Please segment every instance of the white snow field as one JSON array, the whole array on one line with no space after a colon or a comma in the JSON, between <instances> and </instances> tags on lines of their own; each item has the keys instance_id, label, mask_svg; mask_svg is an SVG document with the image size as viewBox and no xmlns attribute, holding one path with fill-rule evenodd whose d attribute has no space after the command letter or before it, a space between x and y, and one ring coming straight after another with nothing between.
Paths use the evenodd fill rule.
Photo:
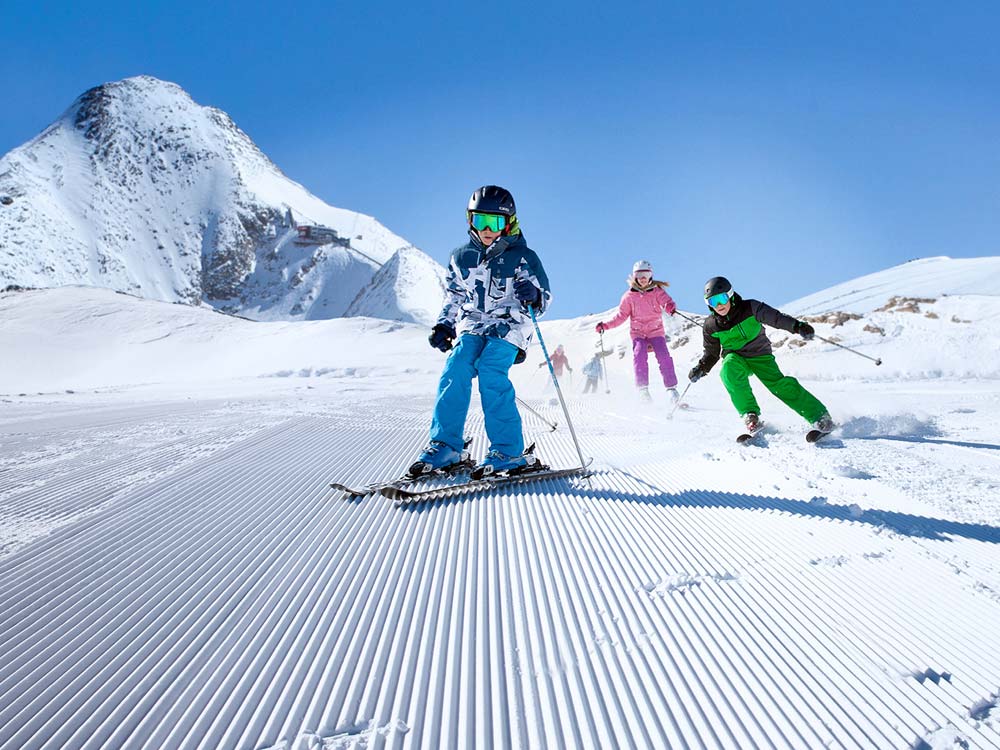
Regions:
<instances>
[{"instance_id":1,"label":"white snow field","mask_svg":"<svg viewBox=\"0 0 1000 750\"><path fill-rule=\"evenodd\" d=\"M820 341L801 346L775 331L777 361L828 404L841 429L816 446L804 442L805 423L756 386L769 427L757 445L735 444L741 424L714 372L687 391L690 408L673 415L655 376L651 405L634 398L629 355L606 357L609 378L596 395L583 395L580 368L595 346L594 317L541 324L549 349L564 343L575 373L561 381L584 455L594 458L593 477L532 482L399 507L379 495L347 499L330 482L362 483L400 475L425 443L442 355L426 346L426 327L365 318L269 324L85 287L0 294L0 722L0 748L324 750L350 748L998 748L1000 739L1000 304L995 287L910 291L904 274L883 296L938 297L816 329L883 361L882 366ZM537 343L513 374L524 408L524 433L553 467L578 462ZM682 384L700 349L700 331L676 317L668 321ZM476 457L487 450L482 415L475 398L467 429ZM604 337L609 350L628 341L618 328Z\"/></svg>"}]
</instances>

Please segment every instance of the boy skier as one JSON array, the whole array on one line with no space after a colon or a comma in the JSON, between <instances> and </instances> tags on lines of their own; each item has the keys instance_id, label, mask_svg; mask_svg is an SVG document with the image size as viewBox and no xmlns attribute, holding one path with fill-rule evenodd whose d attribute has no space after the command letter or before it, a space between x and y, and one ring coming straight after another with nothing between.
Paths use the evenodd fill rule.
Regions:
<instances>
[{"instance_id":1,"label":"boy skier","mask_svg":"<svg viewBox=\"0 0 1000 750\"><path fill-rule=\"evenodd\" d=\"M514 388L508 377L509 367L523 360L533 327L528 307L540 314L547 308L551 298L547 276L535 252L528 248L519 226L513 196L502 187L487 185L473 192L467 210L470 242L453 252L447 274L444 306L428 340L433 347L451 352L440 378L430 432L430 442L409 470L411 477L451 468L468 460L463 432L471 396L472 381L477 375L490 451L474 471L473 477L519 469L538 462L532 454L524 454L521 418L516 408Z\"/></svg>"},{"instance_id":2,"label":"boy skier","mask_svg":"<svg viewBox=\"0 0 1000 750\"><path fill-rule=\"evenodd\" d=\"M675 403L678 399L677 380L672 359L667 348L662 316L663 312L673 315L676 309L675 303L665 290L667 283L653 280L652 266L648 261L640 260L633 265L632 274L627 278L628 289L621 298L618 314L611 321L598 323L594 329L599 333L622 324L626 319L631 318L630 333L633 344L633 361L636 386L644 399L649 399L648 382L648 351L653 351L656 357L663 382Z\"/></svg>"},{"instance_id":3,"label":"boy skier","mask_svg":"<svg viewBox=\"0 0 1000 750\"><path fill-rule=\"evenodd\" d=\"M734 406L743 418L748 432L752 435L760 428L760 409L749 384L749 375L756 375L767 389L822 433L829 433L834 426L826 407L794 378L782 374L777 365L762 323L800 335L810 341L816 332L807 322L797 320L760 301L739 297L725 277L714 277L706 283L704 297L712 313L703 324L704 354L689 374L690 381L695 382L710 371L721 356L723 360L721 378Z\"/></svg>"}]
</instances>

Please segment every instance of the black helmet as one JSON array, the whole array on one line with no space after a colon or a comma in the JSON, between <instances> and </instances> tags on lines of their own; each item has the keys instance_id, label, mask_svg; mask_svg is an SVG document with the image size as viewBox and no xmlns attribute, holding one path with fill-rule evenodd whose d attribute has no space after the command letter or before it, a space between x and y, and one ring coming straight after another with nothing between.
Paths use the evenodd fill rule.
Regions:
<instances>
[{"instance_id":1,"label":"black helmet","mask_svg":"<svg viewBox=\"0 0 1000 750\"><path fill-rule=\"evenodd\" d=\"M706 282L705 287L704 296L706 299L714 295L724 293L728 293L732 291L732 284L724 277L718 276L710 279Z\"/></svg>"},{"instance_id":2,"label":"black helmet","mask_svg":"<svg viewBox=\"0 0 1000 750\"><path fill-rule=\"evenodd\" d=\"M493 185L486 185L476 190L472 195L469 201L467 210L471 212L497 214L512 217L517 213L513 197L509 191L501 187Z\"/></svg>"},{"instance_id":3,"label":"black helmet","mask_svg":"<svg viewBox=\"0 0 1000 750\"><path fill-rule=\"evenodd\" d=\"M725 294L731 299L734 295L732 284L724 277L718 276L710 279L705 283L704 297L710 308L712 306L708 299L716 295Z\"/></svg>"}]
</instances>

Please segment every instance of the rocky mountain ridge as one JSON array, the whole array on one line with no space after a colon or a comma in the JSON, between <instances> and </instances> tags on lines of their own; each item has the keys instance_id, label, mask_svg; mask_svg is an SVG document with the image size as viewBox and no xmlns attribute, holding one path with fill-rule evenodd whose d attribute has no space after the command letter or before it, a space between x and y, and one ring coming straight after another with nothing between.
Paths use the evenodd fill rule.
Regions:
<instances>
[{"instance_id":1,"label":"rocky mountain ridge","mask_svg":"<svg viewBox=\"0 0 1000 750\"><path fill-rule=\"evenodd\" d=\"M428 297L440 303L441 266L371 217L327 205L284 174L223 111L195 103L181 87L145 75L91 88L40 135L0 159L0 286L45 287L78 284L110 288L152 299L211 307L257 319L323 319L345 315L349 306L424 323L430 318L413 318L405 311L422 309ZM421 269L417 280L400 289L409 300L386 301L387 291L373 282L379 270L401 251L408 265ZM376 304L357 299L365 288L381 300ZM303 226L321 230L304 237Z\"/></svg>"}]
</instances>

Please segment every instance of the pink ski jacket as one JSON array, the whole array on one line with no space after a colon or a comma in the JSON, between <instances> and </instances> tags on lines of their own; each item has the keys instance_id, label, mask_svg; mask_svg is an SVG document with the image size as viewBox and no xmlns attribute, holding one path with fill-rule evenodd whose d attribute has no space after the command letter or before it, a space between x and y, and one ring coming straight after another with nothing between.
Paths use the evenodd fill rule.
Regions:
<instances>
[{"instance_id":1,"label":"pink ski jacket","mask_svg":"<svg viewBox=\"0 0 1000 750\"><path fill-rule=\"evenodd\" d=\"M663 288L666 284L662 282L653 281L648 289L640 291L634 284L622 297L619 306L619 312L612 320L604 324L606 328L613 328L622 324L627 318L631 318L630 331L631 338L653 338L665 336L662 318L662 311L672 315L676 309L676 304Z\"/></svg>"}]
</instances>

